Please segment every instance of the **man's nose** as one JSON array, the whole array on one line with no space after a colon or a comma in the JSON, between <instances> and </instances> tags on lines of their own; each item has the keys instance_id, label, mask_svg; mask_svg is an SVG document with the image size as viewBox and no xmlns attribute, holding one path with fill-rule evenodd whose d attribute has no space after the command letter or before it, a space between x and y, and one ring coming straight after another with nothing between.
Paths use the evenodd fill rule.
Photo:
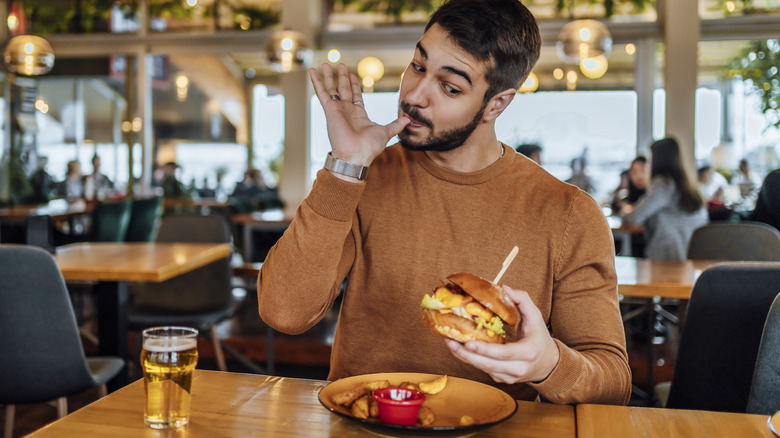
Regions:
<instances>
[{"instance_id":1,"label":"man's nose","mask_svg":"<svg viewBox=\"0 0 780 438\"><path fill-rule=\"evenodd\" d=\"M415 107L419 107L423 108L428 106L431 81L426 78L422 78L416 82L408 92L404 99L409 104Z\"/></svg>"}]
</instances>

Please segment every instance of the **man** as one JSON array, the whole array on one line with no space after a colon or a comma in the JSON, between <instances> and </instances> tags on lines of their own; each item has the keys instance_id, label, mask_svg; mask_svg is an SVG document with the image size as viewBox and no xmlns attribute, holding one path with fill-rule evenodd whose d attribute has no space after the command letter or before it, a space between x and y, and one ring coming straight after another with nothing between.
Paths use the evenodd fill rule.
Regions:
<instances>
[{"instance_id":1,"label":"man","mask_svg":"<svg viewBox=\"0 0 780 438\"><path fill-rule=\"evenodd\" d=\"M516 151L527 157L541 166L542 165L541 158L541 153L542 149L539 145L532 143L525 143L527 144L522 144L516 147Z\"/></svg>"},{"instance_id":2,"label":"man","mask_svg":"<svg viewBox=\"0 0 780 438\"><path fill-rule=\"evenodd\" d=\"M84 184L85 198L89 200L101 200L110 194L114 187L110 179L105 175L100 172L101 160L97 154L94 154L92 158L92 165L93 169L92 173L84 177Z\"/></svg>"},{"instance_id":3,"label":"man","mask_svg":"<svg viewBox=\"0 0 780 438\"><path fill-rule=\"evenodd\" d=\"M332 154L286 233L268 254L258 279L259 313L269 325L286 333L302 333L323 317L339 295L341 281L348 277L333 347L330 380L363 373L403 371L449 374L499 386L518 399L534 400L538 395L557 403L626 403L630 393L630 375L617 299L612 236L598 205L587 194L563 183L497 140L494 125L539 57L540 37L535 18L517 0L450 0L433 14L400 85L399 118L384 127L367 119L357 77L340 64L335 82L330 65L323 65L323 79L314 69L309 72L318 98L325 109ZM443 338L423 325L420 301L447 276L462 271L492 279L501 268L503 260L515 244L522 249L500 281L521 312L520 340L501 345L470 341L463 345ZM401 145L384 146L396 134Z\"/></svg>"}]
</instances>

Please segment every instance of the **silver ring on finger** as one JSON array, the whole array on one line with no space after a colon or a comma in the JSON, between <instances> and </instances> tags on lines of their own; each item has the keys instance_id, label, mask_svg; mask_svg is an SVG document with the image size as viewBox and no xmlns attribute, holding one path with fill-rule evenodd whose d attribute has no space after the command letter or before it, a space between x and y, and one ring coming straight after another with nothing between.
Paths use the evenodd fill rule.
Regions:
<instances>
[{"instance_id":1,"label":"silver ring on finger","mask_svg":"<svg viewBox=\"0 0 780 438\"><path fill-rule=\"evenodd\" d=\"M364 102L361 100L356 100L352 102L353 104L357 105L364 106Z\"/></svg>"},{"instance_id":2,"label":"silver ring on finger","mask_svg":"<svg viewBox=\"0 0 780 438\"><path fill-rule=\"evenodd\" d=\"M339 101L340 99L340 98L339 94L331 94L330 97L331 100L334 101Z\"/></svg>"}]
</instances>

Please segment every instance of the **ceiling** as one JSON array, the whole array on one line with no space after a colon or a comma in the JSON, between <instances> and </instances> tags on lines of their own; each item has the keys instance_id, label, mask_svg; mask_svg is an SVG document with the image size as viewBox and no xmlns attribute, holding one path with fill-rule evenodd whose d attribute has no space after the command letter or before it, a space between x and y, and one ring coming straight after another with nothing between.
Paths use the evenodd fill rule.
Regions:
<instances>
[{"instance_id":1,"label":"ceiling","mask_svg":"<svg viewBox=\"0 0 780 438\"><path fill-rule=\"evenodd\" d=\"M129 35L106 35L104 40L73 37L51 38L56 53L78 57L90 52L132 52L140 44L146 45L152 53L159 53L167 59L167 80L154 82L153 109L155 123L184 124L207 124L209 115L204 107L218 105L223 116L240 134L246 132L246 95L251 84L262 83L273 89L280 79L266 59L263 47L272 30L260 31L207 33L195 36L184 33L153 34L145 40ZM327 61L327 51L335 48L341 52L341 61L354 70L362 57L371 55L379 58L385 65L385 75L374 87L376 91L396 91L402 74L411 59L415 44L422 35L423 26L382 26L366 29L359 27L365 18L347 11L331 17L331 27L342 28L353 26L350 32L328 31L323 33L313 54L313 66ZM661 39L662 31L653 10L640 17L614 19L608 24L613 34L614 44L607 73L602 78L595 80L579 77L577 89L632 89L635 83L636 55L626 54L626 44L654 35L656 43ZM760 19L756 25L751 17L735 17L727 22L737 22L738 30L718 28L726 20L707 22L702 20L702 41L699 46L699 75L701 84L715 84L719 81L721 68L738 54L745 41L741 34L747 32L751 37L765 33L776 35L777 17L764 24ZM103 127L112 119L111 98L122 98L124 82L97 75L86 75L84 94L88 110L88 121ZM540 81L540 90L566 90L565 80L557 80L552 76L555 68L577 68L566 65L558 58L554 44L563 21L541 21L541 28L544 43L540 58L534 70ZM41 91L48 102L67 102L73 99L73 85L62 78L43 77ZM663 86L663 44L654 44L655 86ZM178 74L185 74L190 80L188 100L183 102L176 98L176 87L172 84ZM533 0L534 12L541 16L556 0ZM702 3L702 13L708 13L719 0L707 0ZM62 111L56 103L50 105L54 117ZM106 63L110 62L110 55L105 54ZM116 38L117 44L108 40ZM274 2L262 1L266 5Z\"/></svg>"}]
</instances>

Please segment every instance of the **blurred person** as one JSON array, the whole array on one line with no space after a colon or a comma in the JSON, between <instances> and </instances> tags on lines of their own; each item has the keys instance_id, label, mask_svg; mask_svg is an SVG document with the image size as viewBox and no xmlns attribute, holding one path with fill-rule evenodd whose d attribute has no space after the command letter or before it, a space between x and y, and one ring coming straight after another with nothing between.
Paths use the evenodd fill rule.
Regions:
<instances>
[{"instance_id":1,"label":"blurred person","mask_svg":"<svg viewBox=\"0 0 780 438\"><path fill-rule=\"evenodd\" d=\"M169 198L189 198L189 193L184 186L179 180L176 175L176 171L181 167L175 162L166 162L161 168L162 172L161 186L163 190L163 196Z\"/></svg>"},{"instance_id":2,"label":"blurred person","mask_svg":"<svg viewBox=\"0 0 780 438\"><path fill-rule=\"evenodd\" d=\"M625 203L633 205L644 195L650 182L650 173L647 167L647 158L643 155L639 155L633 159L629 168L629 179L628 194L625 199Z\"/></svg>"},{"instance_id":3,"label":"blurred person","mask_svg":"<svg viewBox=\"0 0 780 438\"><path fill-rule=\"evenodd\" d=\"M67 163L67 167L65 179L59 184L58 195L67 199L84 198L84 187L83 176L81 170L81 163L77 160L72 160Z\"/></svg>"},{"instance_id":4,"label":"blurred person","mask_svg":"<svg viewBox=\"0 0 780 438\"><path fill-rule=\"evenodd\" d=\"M46 167L48 163L48 157L42 156L38 156L38 166L35 172L31 175L30 180L33 187L33 193L30 201L34 203L46 203L51 199L56 189L54 181L50 174L47 172Z\"/></svg>"},{"instance_id":5,"label":"blurred person","mask_svg":"<svg viewBox=\"0 0 780 438\"><path fill-rule=\"evenodd\" d=\"M584 157L585 156L572 159L571 164L572 176L568 179L565 182L576 186L587 193L592 194L595 192L595 187L586 173L586 161Z\"/></svg>"},{"instance_id":6,"label":"blurred person","mask_svg":"<svg viewBox=\"0 0 780 438\"><path fill-rule=\"evenodd\" d=\"M719 172L715 171L710 165L704 165L697 170L698 180L698 188L704 202L709 204L711 202L725 207L725 195L728 188L729 184L725 177Z\"/></svg>"},{"instance_id":7,"label":"blurred person","mask_svg":"<svg viewBox=\"0 0 780 438\"><path fill-rule=\"evenodd\" d=\"M277 189L268 187L263 177L262 172L258 169L248 169L245 173L242 181L238 182L231 196L235 198L242 198L251 202L259 209L276 208L281 208L283 205L279 198Z\"/></svg>"},{"instance_id":8,"label":"blurred person","mask_svg":"<svg viewBox=\"0 0 780 438\"><path fill-rule=\"evenodd\" d=\"M755 208L748 218L748 220L762 222L772 226L780 231L780 169L775 169L766 176L759 191Z\"/></svg>"},{"instance_id":9,"label":"blurred person","mask_svg":"<svg viewBox=\"0 0 780 438\"><path fill-rule=\"evenodd\" d=\"M542 165L541 158L541 154L542 148L537 144L529 143L517 146L516 151L527 157L541 166Z\"/></svg>"},{"instance_id":10,"label":"blurred person","mask_svg":"<svg viewBox=\"0 0 780 438\"><path fill-rule=\"evenodd\" d=\"M96 152L91 159L93 169L91 174L84 177L84 182L85 198L88 200L103 200L113 192L114 188L113 182L104 174L100 172L101 160Z\"/></svg>"},{"instance_id":11,"label":"blurred person","mask_svg":"<svg viewBox=\"0 0 780 438\"><path fill-rule=\"evenodd\" d=\"M739 163L737 172L732 179L732 184L736 185L739 188L741 197L750 199L756 195L757 191L761 184L761 180L759 176L752 172L746 159L742 159Z\"/></svg>"},{"instance_id":12,"label":"blurred person","mask_svg":"<svg viewBox=\"0 0 780 438\"><path fill-rule=\"evenodd\" d=\"M632 161L628 170L621 173L621 183L613 192L612 204L611 202L613 214L618 215L626 204L633 206L645 193L650 180L647 165L647 161L646 157L642 155L637 155Z\"/></svg>"},{"instance_id":13,"label":"blurred person","mask_svg":"<svg viewBox=\"0 0 780 438\"><path fill-rule=\"evenodd\" d=\"M661 260L685 260L691 236L695 229L708 223L708 215L701 197L693 184L688 178L683 167L678 142L672 138L664 138L651 144L651 181L646 193L633 208L629 205L624 207L624 222L643 225L646 243L645 252L647 258Z\"/></svg>"},{"instance_id":14,"label":"blurred person","mask_svg":"<svg viewBox=\"0 0 780 438\"><path fill-rule=\"evenodd\" d=\"M727 180L721 173L716 171L709 165L704 165L697 170L698 188L699 192L706 207L711 221L728 220L732 213L731 209L727 206L725 196L729 185Z\"/></svg>"},{"instance_id":15,"label":"blurred person","mask_svg":"<svg viewBox=\"0 0 780 438\"><path fill-rule=\"evenodd\" d=\"M583 192L560 181L497 139L495 121L517 95L517 90L539 57L541 39L536 18L517 0L449 0L433 13L400 84L398 118L385 126L368 119L357 76L338 63L335 80L330 63L308 71L317 96L324 109L332 149L307 198L301 203L289 228L265 258L258 280L259 314L269 326L286 333L303 333L321 319L342 293L340 285L348 275L333 345L329 380L366 373L399 371L447 374L501 387L516 399L533 400L540 396L553 403L626 403L630 397L631 381L618 302L612 235L599 205ZM514 245L523 248L502 278L504 291L521 314L520 339L497 345L471 339L463 344L433 332L422 321L421 299L446 277L459 271L493 277ZM397 134L400 144L385 146Z\"/></svg>"}]
</instances>

